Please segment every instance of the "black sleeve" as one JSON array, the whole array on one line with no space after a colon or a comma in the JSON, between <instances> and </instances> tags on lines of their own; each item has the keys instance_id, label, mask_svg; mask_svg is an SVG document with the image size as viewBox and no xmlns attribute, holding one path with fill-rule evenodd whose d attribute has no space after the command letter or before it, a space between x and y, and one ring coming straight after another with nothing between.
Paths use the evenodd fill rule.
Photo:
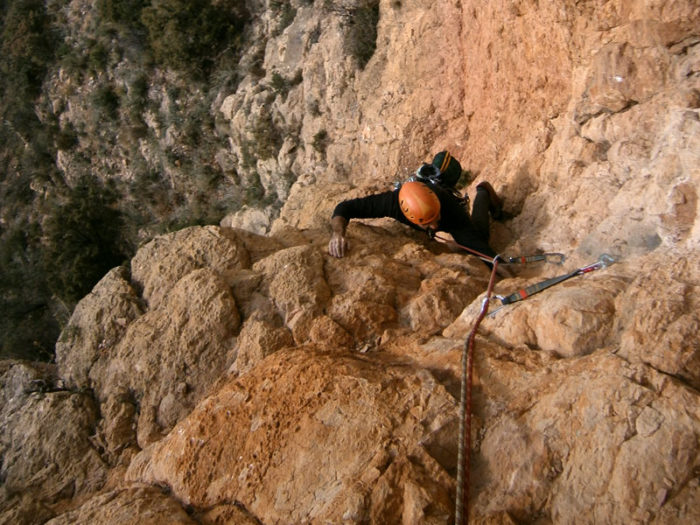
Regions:
<instances>
[{"instance_id":1,"label":"black sleeve","mask_svg":"<svg viewBox=\"0 0 700 525\"><path fill-rule=\"evenodd\" d=\"M404 223L409 223L400 210L398 202L398 190L394 191L389 191L364 197L347 200L340 203L335 207L332 217L340 216L349 221L352 219L391 217Z\"/></svg>"}]
</instances>

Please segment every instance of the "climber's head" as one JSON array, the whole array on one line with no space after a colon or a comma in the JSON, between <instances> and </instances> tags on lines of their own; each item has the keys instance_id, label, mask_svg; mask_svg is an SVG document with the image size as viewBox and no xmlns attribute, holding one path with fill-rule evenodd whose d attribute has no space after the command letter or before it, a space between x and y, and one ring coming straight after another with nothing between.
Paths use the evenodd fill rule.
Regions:
<instances>
[{"instance_id":1,"label":"climber's head","mask_svg":"<svg viewBox=\"0 0 700 525\"><path fill-rule=\"evenodd\" d=\"M440 217L440 202L435 192L423 183L415 181L403 183L399 191L399 203L401 211L408 220L421 227L434 229Z\"/></svg>"}]
</instances>

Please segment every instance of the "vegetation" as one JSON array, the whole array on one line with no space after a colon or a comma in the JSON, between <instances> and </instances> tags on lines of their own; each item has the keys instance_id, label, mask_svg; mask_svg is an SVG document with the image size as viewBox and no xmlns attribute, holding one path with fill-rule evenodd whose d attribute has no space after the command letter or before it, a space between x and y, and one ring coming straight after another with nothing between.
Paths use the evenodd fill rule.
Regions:
<instances>
[{"instance_id":1,"label":"vegetation","mask_svg":"<svg viewBox=\"0 0 700 525\"><path fill-rule=\"evenodd\" d=\"M324 0L324 9L335 13L343 19L347 27L346 42L351 55L357 60L359 68L363 69L376 51L377 26L379 19L379 0L368 0L355 7L350 8L343 5L338 5L332 0Z\"/></svg>"},{"instance_id":2,"label":"vegetation","mask_svg":"<svg viewBox=\"0 0 700 525\"><path fill-rule=\"evenodd\" d=\"M260 115L254 123L252 127L252 133L254 141L256 154L258 158L265 159L276 157L283 143L283 132L275 123L269 110L262 108Z\"/></svg>"},{"instance_id":3,"label":"vegetation","mask_svg":"<svg viewBox=\"0 0 700 525\"><path fill-rule=\"evenodd\" d=\"M147 236L188 225L218 222L230 206L240 205L244 198L221 188L226 179L213 159L220 146L209 109L218 89L233 90L241 75L234 69L240 49L240 34L248 18L244 0L97 0L85 16L94 17L85 33L68 30L67 1L5 0L0 5L0 358L51 359L56 338L76 302L111 268L124 262ZM49 95L50 84L60 68L64 86L80 86L89 96L70 100L72 114L62 114L73 92ZM112 158L127 158L134 176L129 183L117 176L109 184ZM151 91L150 79L156 71L171 71L168 92ZM174 146L163 150L167 130L176 133ZM116 67L126 59L131 67L123 74ZM61 155L69 170L56 165Z\"/></svg>"},{"instance_id":4,"label":"vegetation","mask_svg":"<svg viewBox=\"0 0 700 525\"><path fill-rule=\"evenodd\" d=\"M361 69L365 69L364 68L376 50L377 26L379 18L379 4L378 1L365 6L359 7L353 11L350 21L350 30L348 36L350 51L357 60Z\"/></svg>"},{"instance_id":5,"label":"vegetation","mask_svg":"<svg viewBox=\"0 0 700 525\"><path fill-rule=\"evenodd\" d=\"M225 0L214 2L207 0L158 0L142 10L140 19L148 33L149 44L156 62L168 68L200 74L209 74L219 58L219 54L226 51L236 43L245 21L245 10L243 1Z\"/></svg>"},{"instance_id":6,"label":"vegetation","mask_svg":"<svg viewBox=\"0 0 700 525\"><path fill-rule=\"evenodd\" d=\"M270 9L278 16L278 24L275 31L275 34L281 34L293 21L296 16L296 10L288 0L270 0Z\"/></svg>"},{"instance_id":7,"label":"vegetation","mask_svg":"<svg viewBox=\"0 0 700 525\"><path fill-rule=\"evenodd\" d=\"M17 0L2 3L2 24L0 32L0 355L32 359L50 357L58 329L46 280L43 276L43 263L40 225L32 212L35 198L32 186L40 186L56 179L56 171L53 162L53 124L43 125L34 109L47 69L54 59L56 36L52 29L43 0Z\"/></svg>"},{"instance_id":8,"label":"vegetation","mask_svg":"<svg viewBox=\"0 0 700 525\"><path fill-rule=\"evenodd\" d=\"M328 144L329 144L330 138L326 130L322 129L314 135L313 142L312 144L315 150L325 157L326 152Z\"/></svg>"},{"instance_id":9,"label":"vegetation","mask_svg":"<svg viewBox=\"0 0 700 525\"><path fill-rule=\"evenodd\" d=\"M302 71L298 69L293 77L288 79L284 77L276 71L272 74L270 85L271 89L284 100L291 89L303 81Z\"/></svg>"},{"instance_id":10,"label":"vegetation","mask_svg":"<svg viewBox=\"0 0 700 525\"><path fill-rule=\"evenodd\" d=\"M43 261L42 248L39 242L41 230L37 223L22 219L12 223L9 228L3 228L0 238L0 314L0 329L2 349L1 356L28 359L50 359L52 355L52 347L60 329L51 304L51 294L47 282L43 277Z\"/></svg>"},{"instance_id":11,"label":"vegetation","mask_svg":"<svg viewBox=\"0 0 700 525\"><path fill-rule=\"evenodd\" d=\"M123 217L117 206L118 194L113 187L105 186L92 176L84 175L69 191L65 202L54 204L44 222L45 247L43 251L45 272L49 289L65 303L73 305L90 291L94 285L109 270L124 263L126 256L121 239L123 228Z\"/></svg>"},{"instance_id":12,"label":"vegetation","mask_svg":"<svg viewBox=\"0 0 700 525\"><path fill-rule=\"evenodd\" d=\"M226 149L231 129L216 120L212 109L249 73L265 79L265 42L256 42L257 52L247 49L245 65L240 63L243 30L249 19L245 0L96 0L84 11L76 13L76 3L65 0L3 0L0 4L0 358L52 359L54 342L77 301L89 292L106 271L127 261L140 244L157 234L190 225L217 223L225 213L247 205L279 206L281 198L261 180L257 161L276 158L285 142L299 135L301 123L281 120L276 108L302 80L301 70L285 75L275 71L260 87L267 96L259 112L250 118L236 172L219 153ZM341 14L346 27L346 45L362 68L374 53L379 9L377 0L367 0L350 8L341 3L317 0L316 4ZM292 2L269 1L273 16L273 36L287 30L301 10L314 4L314 0ZM323 130L314 137L312 147L324 156L330 138ZM288 190L295 177L289 170L275 186L282 195ZM320 115L320 101L307 101L312 114ZM322 33L319 25L310 37L316 42Z\"/></svg>"}]
</instances>

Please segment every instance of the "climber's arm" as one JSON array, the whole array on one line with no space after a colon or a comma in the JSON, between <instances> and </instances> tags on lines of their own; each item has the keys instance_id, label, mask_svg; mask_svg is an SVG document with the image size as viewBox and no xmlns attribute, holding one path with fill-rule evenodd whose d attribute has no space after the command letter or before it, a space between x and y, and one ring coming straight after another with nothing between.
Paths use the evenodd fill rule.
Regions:
<instances>
[{"instance_id":1,"label":"climber's arm","mask_svg":"<svg viewBox=\"0 0 700 525\"><path fill-rule=\"evenodd\" d=\"M348 243L345 237L346 227L347 229L348 220L338 214L331 219L331 224L332 232L329 244L329 253L334 257L343 258L348 249Z\"/></svg>"},{"instance_id":2,"label":"climber's arm","mask_svg":"<svg viewBox=\"0 0 700 525\"><path fill-rule=\"evenodd\" d=\"M352 219L390 217L404 220L399 211L396 192L389 191L381 193L343 201L337 205L332 215L331 224L332 233L329 245L329 253L335 257L342 257L347 253L348 245L345 235L348 223Z\"/></svg>"}]
</instances>

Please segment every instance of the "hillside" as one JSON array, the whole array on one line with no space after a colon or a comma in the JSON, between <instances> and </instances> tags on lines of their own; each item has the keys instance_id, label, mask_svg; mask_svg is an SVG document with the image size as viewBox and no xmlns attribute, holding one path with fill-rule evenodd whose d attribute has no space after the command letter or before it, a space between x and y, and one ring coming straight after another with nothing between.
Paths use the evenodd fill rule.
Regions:
<instances>
[{"instance_id":1,"label":"hillside","mask_svg":"<svg viewBox=\"0 0 700 525\"><path fill-rule=\"evenodd\" d=\"M560 251L568 257L562 266L545 263L515 264L496 282L495 293L504 295L611 255L615 263L503 308L480 324L475 351L470 502L472 523L696 523L700 521L700 337L698 188L700 183L700 9L695 2L624 2L438 1L260 1L203 3L240 21L237 43L217 60L172 61L183 49L137 32L108 2L47 2L64 17L63 43L86 50L103 41L102 74L74 76L64 67L45 66L35 112L51 107L61 129L77 128L70 147L53 150L51 173L41 186L34 177L23 215L46 235L62 216L37 206L37 199L96 203L119 214L95 230L119 224L118 254L129 264L114 264L66 316L52 362L0 361L0 522L23 524L178 523L454 523L462 350L484 299L490 270L481 262L387 219L350 222L348 256L337 260L327 253L330 213L340 200L389 189L442 149L449 149L470 173L464 190L474 199L476 182L489 181L504 199L506 216L492 225L492 245L506 256ZM107 86L118 96L109 127L90 104ZM143 28L158 19L158 3L134 2ZM144 105L134 105L128 81L137 70L149 72L141 81ZM177 223L176 214L196 212L195 202L219 214ZM5 154L6 173L29 176ZM97 31L106 12L115 24L105 35ZM8 209L3 199L3 235L10 231ZM148 63L135 50L148 41ZM137 137L122 134L137 119ZM221 83L224 68L236 73Z\"/></svg>"}]
</instances>

